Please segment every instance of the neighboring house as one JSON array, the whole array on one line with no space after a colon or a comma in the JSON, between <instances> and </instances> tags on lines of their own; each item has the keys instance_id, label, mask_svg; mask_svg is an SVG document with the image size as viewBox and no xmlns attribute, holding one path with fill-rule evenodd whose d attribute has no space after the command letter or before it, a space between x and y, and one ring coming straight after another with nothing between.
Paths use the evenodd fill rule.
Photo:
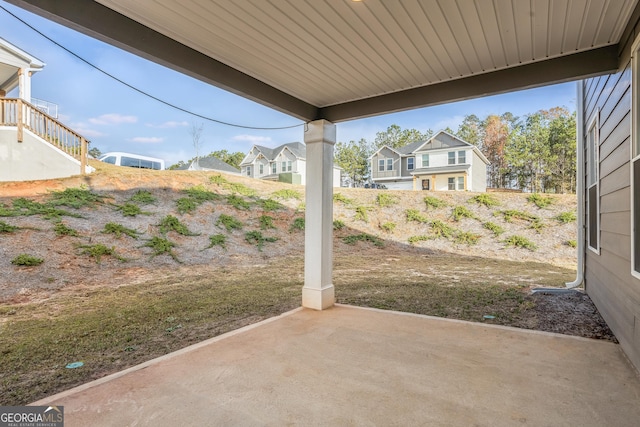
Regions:
<instances>
[{"instance_id":1,"label":"neighboring house","mask_svg":"<svg viewBox=\"0 0 640 427\"><path fill-rule=\"evenodd\" d=\"M239 175L241 171L218 158L213 156L207 156L190 162L189 164L182 167L178 168L178 170L190 170L213 171L219 171Z\"/></svg>"},{"instance_id":2,"label":"neighboring house","mask_svg":"<svg viewBox=\"0 0 640 427\"><path fill-rule=\"evenodd\" d=\"M372 181L377 184L385 185L388 189L446 191L467 191L482 192L486 191L487 167L488 161L478 148L444 131L440 131L426 142L416 142L397 149L384 146L375 152L370 158Z\"/></svg>"},{"instance_id":3,"label":"neighboring house","mask_svg":"<svg viewBox=\"0 0 640 427\"><path fill-rule=\"evenodd\" d=\"M291 142L274 148L270 148L258 145L253 146L240 164L242 175L251 177L261 179L285 182L296 184L306 185L306 148L305 144L298 142ZM333 168L333 187L339 187L341 183L341 170L338 166Z\"/></svg>"},{"instance_id":4,"label":"neighboring house","mask_svg":"<svg viewBox=\"0 0 640 427\"><path fill-rule=\"evenodd\" d=\"M579 247L578 271L582 272L581 257L584 257L584 279L587 292L631 361L640 369L640 115L640 37L636 31L634 36L630 36L619 52L622 59L619 72L578 82L577 120L578 124L578 155L579 195L579 232L584 229L583 247Z\"/></svg>"}]
</instances>

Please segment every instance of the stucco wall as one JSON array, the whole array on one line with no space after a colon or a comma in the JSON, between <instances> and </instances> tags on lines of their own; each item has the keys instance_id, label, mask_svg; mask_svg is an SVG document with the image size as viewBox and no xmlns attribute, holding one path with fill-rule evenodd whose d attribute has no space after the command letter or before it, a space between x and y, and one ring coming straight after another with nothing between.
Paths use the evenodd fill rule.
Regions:
<instances>
[{"instance_id":1,"label":"stucco wall","mask_svg":"<svg viewBox=\"0 0 640 427\"><path fill-rule=\"evenodd\" d=\"M48 143L26 130L24 132L24 139L22 143L17 142L17 129L12 127L0 127L0 181L19 181L49 179L67 177L80 174L80 162L68 155L60 151Z\"/></svg>"}]
</instances>

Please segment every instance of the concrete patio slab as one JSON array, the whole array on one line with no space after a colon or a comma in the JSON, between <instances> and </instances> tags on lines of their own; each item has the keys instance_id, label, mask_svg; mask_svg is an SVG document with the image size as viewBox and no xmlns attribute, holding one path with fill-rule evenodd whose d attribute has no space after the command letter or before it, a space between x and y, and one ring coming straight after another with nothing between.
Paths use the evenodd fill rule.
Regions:
<instances>
[{"instance_id":1,"label":"concrete patio slab","mask_svg":"<svg viewBox=\"0 0 640 427\"><path fill-rule=\"evenodd\" d=\"M280 316L207 341L34 403L64 405L66 426L217 426L348 425L511 426L515 425L550 426L640 426L640 378L616 344L561 335L340 305L326 311L298 309Z\"/></svg>"}]
</instances>

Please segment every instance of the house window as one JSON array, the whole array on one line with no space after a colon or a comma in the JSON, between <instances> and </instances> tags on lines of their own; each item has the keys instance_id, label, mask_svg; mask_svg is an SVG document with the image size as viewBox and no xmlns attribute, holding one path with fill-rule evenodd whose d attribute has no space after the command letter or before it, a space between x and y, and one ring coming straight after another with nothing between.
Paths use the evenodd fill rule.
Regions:
<instances>
[{"instance_id":1,"label":"house window","mask_svg":"<svg viewBox=\"0 0 640 427\"><path fill-rule=\"evenodd\" d=\"M259 174L262 175L264 174L264 165L261 163L259 166Z\"/></svg>"},{"instance_id":2,"label":"house window","mask_svg":"<svg viewBox=\"0 0 640 427\"><path fill-rule=\"evenodd\" d=\"M455 191L456 188L455 183L455 178L451 177L449 178L448 179L448 190L453 191Z\"/></svg>"},{"instance_id":3,"label":"house window","mask_svg":"<svg viewBox=\"0 0 640 427\"><path fill-rule=\"evenodd\" d=\"M272 174L276 174L277 172L277 164L276 162L272 162L271 167L271 172Z\"/></svg>"},{"instance_id":4,"label":"house window","mask_svg":"<svg viewBox=\"0 0 640 427\"><path fill-rule=\"evenodd\" d=\"M422 167L429 167L429 154L423 154L422 157Z\"/></svg>"},{"instance_id":5,"label":"house window","mask_svg":"<svg viewBox=\"0 0 640 427\"><path fill-rule=\"evenodd\" d=\"M599 144L598 121L599 111L589 125L586 142L587 146L587 195L588 217L588 244L589 248L599 253L599 194L598 157Z\"/></svg>"},{"instance_id":6,"label":"house window","mask_svg":"<svg viewBox=\"0 0 640 427\"><path fill-rule=\"evenodd\" d=\"M284 172L286 171L287 167L287 163L286 161L282 161L281 166L281 171Z\"/></svg>"},{"instance_id":7,"label":"house window","mask_svg":"<svg viewBox=\"0 0 640 427\"><path fill-rule=\"evenodd\" d=\"M292 161L288 161L287 164L287 171L290 172L292 171Z\"/></svg>"},{"instance_id":8,"label":"house window","mask_svg":"<svg viewBox=\"0 0 640 427\"><path fill-rule=\"evenodd\" d=\"M383 159L379 159L379 166L378 168L379 172L383 172L385 169L385 160Z\"/></svg>"},{"instance_id":9,"label":"house window","mask_svg":"<svg viewBox=\"0 0 640 427\"><path fill-rule=\"evenodd\" d=\"M387 171L392 171L393 169L393 160L392 158L388 158L387 160L386 158L387 164Z\"/></svg>"},{"instance_id":10,"label":"house window","mask_svg":"<svg viewBox=\"0 0 640 427\"><path fill-rule=\"evenodd\" d=\"M458 182L458 190L465 190L464 185L464 177L459 177L457 178Z\"/></svg>"},{"instance_id":11,"label":"house window","mask_svg":"<svg viewBox=\"0 0 640 427\"><path fill-rule=\"evenodd\" d=\"M458 151L458 164L462 164L466 163L466 152L464 151Z\"/></svg>"},{"instance_id":12,"label":"house window","mask_svg":"<svg viewBox=\"0 0 640 427\"><path fill-rule=\"evenodd\" d=\"M251 176L251 167L249 166L246 167L246 172L247 176Z\"/></svg>"},{"instance_id":13,"label":"house window","mask_svg":"<svg viewBox=\"0 0 640 427\"><path fill-rule=\"evenodd\" d=\"M415 159L414 157L411 157L407 158L407 169L410 170L414 170L415 166Z\"/></svg>"}]
</instances>

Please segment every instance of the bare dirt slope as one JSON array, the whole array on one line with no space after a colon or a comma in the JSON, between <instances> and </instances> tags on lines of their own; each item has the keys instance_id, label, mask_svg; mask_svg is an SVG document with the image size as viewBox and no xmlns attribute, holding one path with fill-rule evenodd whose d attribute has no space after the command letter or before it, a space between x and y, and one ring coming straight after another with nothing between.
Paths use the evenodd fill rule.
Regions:
<instances>
[{"instance_id":1,"label":"bare dirt slope","mask_svg":"<svg viewBox=\"0 0 640 427\"><path fill-rule=\"evenodd\" d=\"M95 163L97 172L88 176L36 182L0 183L0 206L8 210L17 199L24 198L45 204L54 193L69 188L85 188L103 197L102 202L78 209L60 207L80 217L66 216L50 219L42 215L0 217L1 222L21 229L10 233L0 233L0 302L11 304L38 301L59 293L67 293L92 287L134 285L170 275L182 274L187 281L191 273L236 266L259 268L273 260L290 257L296 266L304 251L304 232L297 227L304 216L304 187L224 175L216 181L217 173L177 171L145 171ZM472 202L473 193L428 193L446 204L435 209L424 203L425 192L371 190L365 189L335 189L341 195L334 203L334 217L338 225L334 239L336 285L358 271L374 271L381 264L389 265L388 275L402 277L440 276L454 285L462 280L515 285L525 290L538 286L563 286L564 281L573 279L571 271L575 264L575 250L566 243L575 239L576 222L562 223L556 219L562 213L575 212L576 201L573 195L553 195L549 207L539 208L529 202L525 194L501 193L493 194L500 204L488 207ZM554 307L531 303L545 308L536 314L532 309L526 319L513 320L512 325L547 330L559 330L569 312L583 311L582 324L593 323L589 330L577 333L584 336L612 337L586 295L578 295L579 305L575 297L548 297L563 303ZM185 190L194 186L218 194L218 200L204 202L191 213L179 214L177 200L187 197ZM126 217L122 208L140 190L147 190L156 198L152 204L140 204L141 214ZM169 214L178 218L192 234L187 236L172 231L162 232L160 224ZM152 248L144 246L155 237L163 238L174 244L171 257L166 253L154 257ZM137 238L104 233L106 223L115 223L138 232ZM20 267L10 262L23 253L44 259L37 267ZM549 277L532 276L524 261L549 264ZM527 239L536 249L510 247L504 242L511 235ZM355 252L372 262L357 268L340 262ZM96 244L113 249L115 255L103 255L98 263L88 249ZM242 229L227 230L218 222L223 214L241 221ZM456 269L456 257L479 260L474 268ZM448 237L437 237L434 221L447 225L454 233ZM247 235L254 232L275 242L265 242L261 251ZM78 233L78 237L56 234L54 229L59 222ZM472 212L472 218L453 219L452 211L461 206ZM504 211L523 212L537 219L506 219ZM515 263L493 271L488 259L508 260ZM292 190L302 197L277 197L274 193L284 189ZM210 237L222 234L226 239L225 246L211 245ZM247 209L234 207L231 199L234 195L249 204ZM484 227L488 221L505 230L498 236ZM408 259L412 267L394 269L394 260ZM455 240L460 235L475 236L475 245ZM407 210L416 210L423 221L408 220ZM380 206L380 194L390 195L392 201L386 206ZM273 211L263 200L274 200L283 205ZM302 271L297 270L284 273L302 277ZM264 216L270 217L271 226L264 227ZM256 193L252 196L241 195L248 188ZM534 296L532 302L546 297ZM565 302L574 298L573 305Z\"/></svg>"}]
</instances>

